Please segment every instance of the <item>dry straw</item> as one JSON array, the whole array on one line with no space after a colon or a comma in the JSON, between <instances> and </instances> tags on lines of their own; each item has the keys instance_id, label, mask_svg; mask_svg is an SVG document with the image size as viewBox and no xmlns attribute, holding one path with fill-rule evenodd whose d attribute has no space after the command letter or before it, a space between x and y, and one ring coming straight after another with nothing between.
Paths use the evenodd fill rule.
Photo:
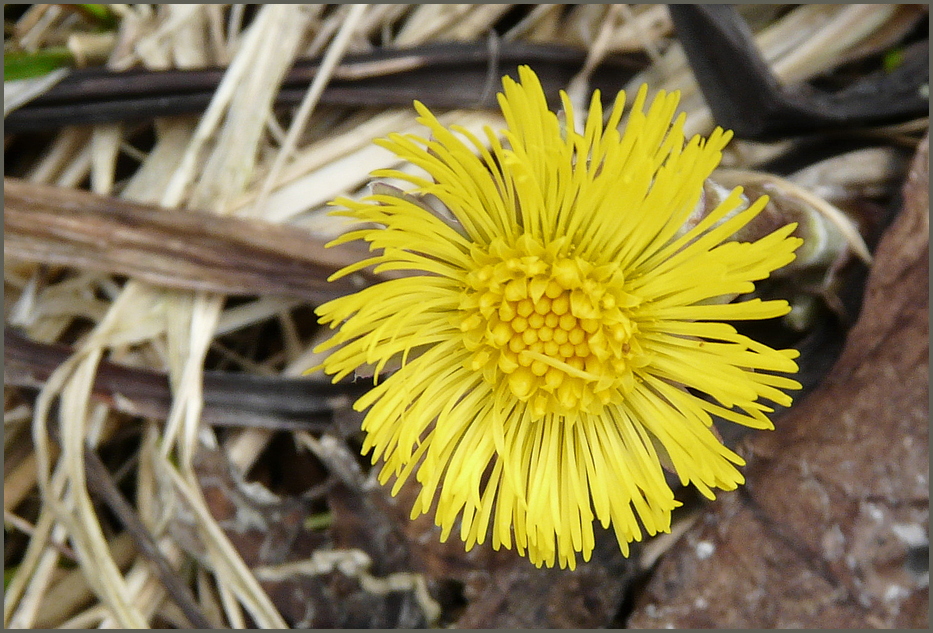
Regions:
<instances>
[{"instance_id":1,"label":"dry straw","mask_svg":"<svg viewBox=\"0 0 933 633\"><path fill-rule=\"evenodd\" d=\"M131 504L173 570L193 569L194 607L214 626L286 627L286 621L211 512L193 466L199 450L216 445L218 435L202 424L205 358L217 353L235 370L275 376L296 376L323 359L312 351L325 334L298 337L301 297L254 296L231 306L221 289L162 285L99 261L96 266L15 256L11 250L5 260L7 322L41 345L67 341L77 350L49 376L34 402L9 388L6 405L4 506L7 528L28 534L5 593L4 624L10 628L187 626L191 624L146 557L101 521L89 488L85 450L111 446L127 423L125 401L103 406L94 385L100 359L147 368L166 376L174 397L164 419L146 419L137 453L121 455L122 473L133 473ZM330 63L374 45L406 46L445 41L481 41L513 5L266 5L169 5L110 5L121 21L108 64L112 69L228 67L206 110L199 117L170 117L154 121L152 146L140 145L141 123L65 127L35 156L16 166L18 176L32 184L87 189L131 202L175 208L178 214L209 211L219 220L241 215L302 230L321 242L338 236L345 225L326 215L325 204L336 196L365 196L373 169L392 169L405 177L389 182L398 186L419 170L370 141L394 133L424 133L414 109L376 106L356 109L315 106ZM711 119L677 44L670 44L671 24L661 5L538 5L502 35L502 41L596 46L585 69L571 87L572 106L589 101L587 74L604 54L643 50L653 61L631 84L681 92L685 135L711 133ZM760 25L757 42L782 79L802 80L860 51L876 50L905 29L907 10L886 5L805 5L778 16L757 4L743 9L749 22ZM65 44L80 21L63 5L32 5L10 35L26 50ZM283 77L297 58L322 54L328 63L288 126L272 106ZM223 342L270 322L284 331L282 351L273 358L233 353ZM236 469L249 469L269 443L271 431L252 429L226 433L222 446ZM437 113L440 126L458 125L481 138L484 126L501 130L504 118L494 111L466 107ZM782 152L784 147L735 142L724 158L732 168L749 169L762 156ZM377 581L365 576L377 590L394 578L423 593L423 579L400 576ZM32 235L34 252L51 252L62 244ZM418 603L436 617L431 599ZM188 521L188 532L178 530L180 517ZM78 567L67 571L72 555Z\"/></svg>"}]
</instances>

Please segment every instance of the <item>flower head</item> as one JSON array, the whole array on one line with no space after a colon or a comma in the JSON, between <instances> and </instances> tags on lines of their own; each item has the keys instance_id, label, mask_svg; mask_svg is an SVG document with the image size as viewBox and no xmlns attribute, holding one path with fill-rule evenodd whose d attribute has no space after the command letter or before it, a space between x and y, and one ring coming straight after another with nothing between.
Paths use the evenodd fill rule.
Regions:
<instances>
[{"instance_id":1,"label":"flower head","mask_svg":"<svg viewBox=\"0 0 933 633\"><path fill-rule=\"evenodd\" d=\"M506 76L499 102L508 127L501 138L486 128L486 145L463 128L445 129L421 103L414 103L433 139L396 135L376 142L426 171L430 179L390 170L373 174L405 180L415 187L407 195L375 194L359 200L339 199L343 214L364 225L335 241L366 240L377 254L338 275L376 264L376 270L407 273L318 307L320 320L340 330L319 349L333 349L323 366L337 381L364 365L375 365L376 385L354 405L365 414L365 451L384 463L379 480L396 479L393 495L413 473L421 487L411 517L432 510L445 540L456 525L468 549L490 537L494 548L514 546L536 564L575 566L577 551L588 561L594 545L593 521L613 527L624 554L629 542L670 528L671 511L679 505L665 479L662 463L712 499L712 488L733 489L743 481L740 457L723 445L711 428L713 415L754 428L772 428L763 399L789 406L787 391L800 385L773 372L795 373L796 350L775 350L742 335L722 320L769 319L789 312L786 301L727 302L791 261L800 242L791 224L755 242L728 241L766 205L764 197L743 210L739 189L691 229L683 227L731 135L721 130L685 142L677 94L659 94L645 112L646 90L638 92L623 132L618 132L626 97L620 93L605 124L598 94L593 97L584 130L574 129L571 102L562 94L567 129L549 109L536 74L522 66L519 83ZM401 367L380 383L377 378L390 361ZM432 196L446 211L439 214L423 201Z\"/></svg>"}]
</instances>

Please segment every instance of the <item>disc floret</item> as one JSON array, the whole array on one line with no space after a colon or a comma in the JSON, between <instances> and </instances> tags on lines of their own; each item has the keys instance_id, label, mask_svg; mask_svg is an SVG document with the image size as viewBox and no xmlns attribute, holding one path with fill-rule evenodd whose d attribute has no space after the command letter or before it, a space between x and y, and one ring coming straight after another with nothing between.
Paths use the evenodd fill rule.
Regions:
<instances>
[{"instance_id":1,"label":"disc floret","mask_svg":"<svg viewBox=\"0 0 933 633\"><path fill-rule=\"evenodd\" d=\"M460 302L459 326L467 349L472 352L467 368L481 372L491 385L504 378L516 398L529 404L532 415L538 419L548 413L568 414L578 408L596 414L607 404L620 402L635 383L634 369L649 362L637 338L638 327L632 312L642 301L625 290L625 276L617 262L595 264L574 255L567 240L557 240L547 245L524 233L511 246L501 239L494 240L487 249L474 249L475 268L466 276L466 288Z\"/></svg>"}]
</instances>

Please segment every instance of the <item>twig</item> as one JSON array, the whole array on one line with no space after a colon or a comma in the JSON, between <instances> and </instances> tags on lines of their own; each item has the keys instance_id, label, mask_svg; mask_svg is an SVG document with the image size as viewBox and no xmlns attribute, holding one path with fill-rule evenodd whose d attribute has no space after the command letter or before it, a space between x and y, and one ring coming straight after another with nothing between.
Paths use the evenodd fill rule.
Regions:
<instances>
[{"instance_id":1,"label":"twig","mask_svg":"<svg viewBox=\"0 0 933 633\"><path fill-rule=\"evenodd\" d=\"M431 44L404 49L384 49L348 56L336 67L332 80L321 95L320 102L329 105L409 105L414 97L431 107L495 107L495 95L483 95L489 64L499 63L503 73L514 74L518 64L529 64L535 68L550 99L558 104L557 91L565 86L585 62L586 50L562 46L502 41L493 59L486 41L471 43L451 43ZM114 72L96 68L76 70L53 88L10 114L4 121L6 133L40 130L63 126L110 122L121 120L150 120L155 117L203 112L226 69L152 71L138 70ZM593 84L612 96L637 72L647 66L648 58L642 52L608 57L593 75ZM298 105L306 94L307 87L321 69L322 59L300 60L288 74L276 99L276 105Z\"/></svg>"},{"instance_id":2,"label":"twig","mask_svg":"<svg viewBox=\"0 0 933 633\"><path fill-rule=\"evenodd\" d=\"M369 387L366 383L340 383L335 385L297 378L259 376L247 374L223 372L205 372L203 422L208 425L264 428L278 430L324 431L333 429L332 412L352 398L359 396ZM92 396L117 410L134 415L164 419L168 412L172 396L167 375L159 372L102 361L98 367ZM4 376L6 385L34 388L41 387L54 370L71 355L72 350L66 346L37 343L9 328L4 331Z\"/></svg>"},{"instance_id":3,"label":"twig","mask_svg":"<svg viewBox=\"0 0 933 633\"><path fill-rule=\"evenodd\" d=\"M928 40L909 46L904 52L902 65L890 71L878 71L862 77L852 85L833 94L808 85L782 86L757 47L750 29L735 9L726 5L669 5L680 42L718 125L734 131L737 137L762 141L817 131L894 123L924 116L929 111L929 98L923 94L922 86L929 83Z\"/></svg>"},{"instance_id":4,"label":"twig","mask_svg":"<svg viewBox=\"0 0 933 633\"><path fill-rule=\"evenodd\" d=\"M84 452L85 468L89 490L107 505L134 540L140 553L152 563L155 572L161 581L168 594L186 616L193 627L201 629L213 628L210 622L202 612L189 588L180 581L176 572L163 555L153 537L114 483L106 467L94 451L86 446Z\"/></svg>"}]
</instances>

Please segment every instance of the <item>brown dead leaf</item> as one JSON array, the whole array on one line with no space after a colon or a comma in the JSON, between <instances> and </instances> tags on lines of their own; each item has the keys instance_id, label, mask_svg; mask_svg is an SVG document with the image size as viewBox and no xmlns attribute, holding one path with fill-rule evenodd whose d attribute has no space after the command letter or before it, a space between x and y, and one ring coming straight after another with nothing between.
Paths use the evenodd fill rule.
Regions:
<instances>
[{"instance_id":1,"label":"brown dead leaf","mask_svg":"<svg viewBox=\"0 0 933 633\"><path fill-rule=\"evenodd\" d=\"M904 193L904 208L877 248L860 317L850 333L844 351L825 381L777 422L777 431L753 436L746 446L748 484L740 493L724 494L660 563L628 623L632 628L760 628L928 628L929 429L928 424L929 201L928 196L928 138L915 158Z\"/></svg>"}]
</instances>

